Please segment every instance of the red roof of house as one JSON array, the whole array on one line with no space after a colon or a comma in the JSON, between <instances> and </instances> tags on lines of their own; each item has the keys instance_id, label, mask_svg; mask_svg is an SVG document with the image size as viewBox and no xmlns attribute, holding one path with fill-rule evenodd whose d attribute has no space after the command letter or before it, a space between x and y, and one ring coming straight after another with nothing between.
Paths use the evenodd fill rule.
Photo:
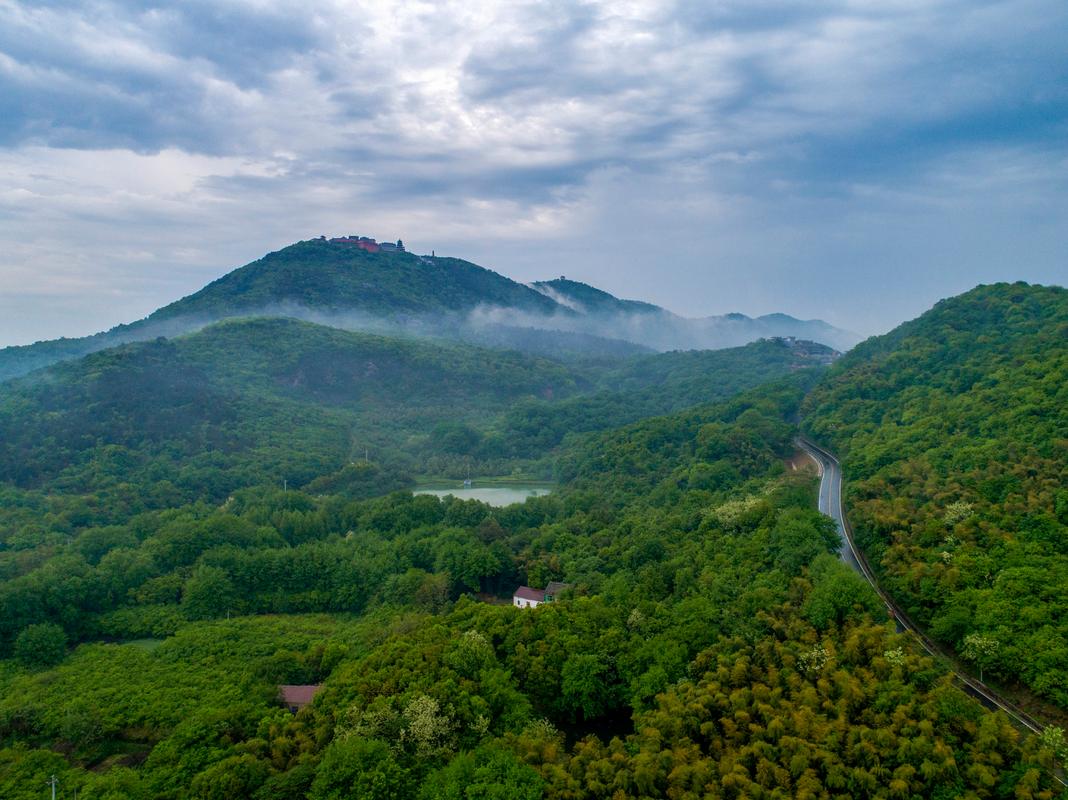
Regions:
<instances>
[{"instance_id":1,"label":"red roof of house","mask_svg":"<svg viewBox=\"0 0 1068 800\"><path fill-rule=\"evenodd\" d=\"M309 704L320 689L322 685L281 685L279 688L280 697L285 705L290 707L294 706L299 707Z\"/></svg>"},{"instance_id":2,"label":"red roof of house","mask_svg":"<svg viewBox=\"0 0 1068 800\"><path fill-rule=\"evenodd\" d=\"M544 602L545 598L545 591L536 589L526 586L520 586L515 591L513 597L530 601Z\"/></svg>"}]
</instances>

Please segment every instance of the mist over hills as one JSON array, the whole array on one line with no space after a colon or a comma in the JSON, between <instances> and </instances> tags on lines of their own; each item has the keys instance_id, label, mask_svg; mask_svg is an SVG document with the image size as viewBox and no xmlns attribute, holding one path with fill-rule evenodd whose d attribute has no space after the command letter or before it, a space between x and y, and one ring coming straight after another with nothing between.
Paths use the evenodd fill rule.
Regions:
<instances>
[{"instance_id":1,"label":"mist over hills","mask_svg":"<svg viewBox=\"0 0 1068 800\"><path fill-rule=\"evenodd\" d=\"M285 316L341 328L382 333L406 333L563 356L620 357L642 352L733 347L765 337L779 336L813 340L844 351L860 338L817 320L801 321L780 313L753 319L739 313L688 320L650 303L619 299L606 292L565 278L525 285L462 259L417 255L400 250L370 252L346 242L322 239L300 241L228 273L193 294L165 306L144 319L91 336L59 339L0 349L0 381L49 365L121 344L189 333L220 319L253 316Z\"/></svg>"}]
</instances>

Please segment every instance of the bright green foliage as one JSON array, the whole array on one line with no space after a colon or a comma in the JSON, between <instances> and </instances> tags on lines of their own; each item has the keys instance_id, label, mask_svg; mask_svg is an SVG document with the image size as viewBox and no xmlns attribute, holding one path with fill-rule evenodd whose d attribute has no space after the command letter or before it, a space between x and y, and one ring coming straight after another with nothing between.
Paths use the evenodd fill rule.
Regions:
<instances>
[{"instance_id":1,"label":"bright green foliage","mask_svg":"<svg viewBox=\"0 0 1068 800\"><path fill-rule=\"evenodd\" d=\"M876 614L880 608L880 601L865 580L846 565L833 556L823 553L810 564L810 575L813 581L813 589L803 606L803 611L807 619L817 628L823 630L833 625L840 625L855 617L859 613Z\"/></svg>"},{"instance_id":2,"label":"bright green foliage","mask_svg":"<svg viewBox=\"0 0 1068 800\"><path fill-rule=\"evenodd\" d=\"M1043 746L1047 748L1062 762L1068 761L1068 739L1063 728L1051 725L1046 727L1041 734L1040 740Z\"/></svg>"},{"instance_id":3,"label":"bright green foliage","mask_svg":"<svg viewBox=\"0 0 1068 800\"><path fill-rule=\"evenodd\" d=\"M67 649L67 638L62 626L50 623L41 623L28 626L19 633L14 643L13 656L24 664L31 667L45 667L54 665L63 660Z\"/></svg>"},{"instance_id":4,"label":"bright green foliage","mask_svg":"<svg viewBox=\"0 0 1068 800\"><path fill-rule=\"evenodd\" d=\"M470 753L460 753L444 768L429 776L424 784L420 797L424 800L540 800L544 795L544 783L537 771L525 764L512 752L496 746L484 746Z\"/></svg>"},{"instance_id":5,"label":"bright green foliage","mask_svg":"<svg viewBox=\"0 0 1068 800\"><path fill-rule=\"evenodd\" d=\"M395 761L388 745L380 740L352 736L334 741L325 752L309 795L309 800L348 800L353 797L369 800L407 800L414 794L410 775Z\"/></svg>"},{"instance_id":6,"label":"bright green foliage","mask_svg":"<svg viewBox=\"0 0 1068 800\"><path fill-rule=\"evenodd\" d=\"M844 463L848 509L859 541L896 602L940 640L964 651L969 635L1000 641L997 651L985 650L978 662L986 675L1006 682L1022 681L1033 691L1068 709L1068 499L1068 290L1017 283L985 286L951 299L887 335L869 340L840 360L807 400L803 418L815 439L837 450Z\"/></svg>"}]
</instances>

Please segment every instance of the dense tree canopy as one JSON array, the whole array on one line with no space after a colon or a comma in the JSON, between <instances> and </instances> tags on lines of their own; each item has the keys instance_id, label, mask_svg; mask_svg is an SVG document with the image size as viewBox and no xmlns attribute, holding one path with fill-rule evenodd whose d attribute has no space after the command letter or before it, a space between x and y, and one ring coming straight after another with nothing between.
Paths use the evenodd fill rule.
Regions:
<instances>
[{"instance_id":1,"label":"dense tree canopy","mask_svg":"<svg viewBox=\"0 0 1068 800\"><path fill-rule=\"evenodd\" d=\"M895 599L938 639L954 647L977 673L1010 684L1017 682L1068 712L1068 466L1068 290L1022 284L983 286L946 302L886 336L869 340L844 357L807 400L804 420L813 435L843 456L848 504L858 539Z\"/></svg>"},{"instance_id":2,"label":"dense tree canopy","mask_svg":"<svg viewBox=\"0 0 1068 800\"><path fill-rule=\"evenodd\" d=\"M84 798L350 797L560 798L886 796L1052 797L1050 750L1027 740L952 687L942 672L883 625L873 593L833 559L834 531L813 509L813 478L783 469L803 388L793 383L604 434L572 447L564 462L567 484L555 494L498 510L476 502L397 493L375 499L256 490L238 492L220 508L203 505L137 515L127 525L88 529L0 588L8 643L34 625L55 624L85 643L51 671L28 671L5 661L0 682L0 787L17 799L52 771ZM572 582L573 596L529 611L473 599L474 591L507 597L517 582ZM278 683L324 683L313 705L293 716L276 704Z\"/></svg>"}]
</instances>

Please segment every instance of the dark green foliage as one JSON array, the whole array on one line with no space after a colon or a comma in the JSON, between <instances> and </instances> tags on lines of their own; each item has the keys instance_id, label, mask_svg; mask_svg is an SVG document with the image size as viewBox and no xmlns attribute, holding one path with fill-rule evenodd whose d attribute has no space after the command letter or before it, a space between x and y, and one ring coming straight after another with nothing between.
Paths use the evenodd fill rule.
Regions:
<instances>
[{"instance_id":1,"label":"dark green foliage","mask_svg":"<svg viewBox=\"0 0 1068 800\"><path fill-rule=\"evenodd\" d=\"M54 665L62 661L66 654L67 644L66 634L62 627L51 623L41 623L27 626L18 635L14 643L13 656L28 667L45 667Z\"/></svg>"},{"instance_id":2,"label":"dark green foliage","mask_svg":"<svg viewBox=\"0 0 1068 800\"><path fill-rule=\"evenodd\" d=\"M520 355L356 334L278 318L225 323L184 339L125 346L6 385L0 391L0 481L12 487L13 495L0 514L0 542L26 547L35 531L37 544L52 531L66 535L74 528L118 522L147 509L177 506L201 498L219 503L240 487L267 483L368 497L410 484L405 473L434 453L453 458L475 450L481 434L457 421L468 418L481 428L517 399L550 393L561 398L576 391L582 381L560 365ZM462 434L437 446L425 436L435 423L456 425ZM363 462L369 450L380 463Z\"/></svg>"},{"instance_id":3,"label":"dark green foliage","mask_svg":"<svg viewBox=\"0 0 1068 800\"><path fill-rule=\"evenodd\" d=\"M940 303L932 311L884 336L869 340L844 357L806 401L805 423L818 441L836 449L843 458L851 516L859 541L896 601L943 642L961 649L970 633L997 641L997 652L983 666L985 675L1008 682L1022 681L1033 691L1068 709L1068 529L1059 503L1068 475L1068 294L1061 288L998 283Z\"/></svg>"},{"instance_id":4,"label":"dark green foliage","mask_svg":"<svg viewBox=\"0 0 1068 800\"><path fill-rule=\"evenodd\" d=\"M814 588L801 609L807 620L820 630L825 630L833 625L842 625L860 613L877 614L880 609L880 602L865 580L853 570L833 556L823 553L810 564L810 573Z\"/></svg>"},{"instance_id":5,"label":"dark green foliage","mask_svg":"<svg viewBox=\"0 0 1068 800\"><path fill-rule=\"evenodd\" d=\"M617 427L645 418L719 401L796 371L820 366L830 360L833 351L823 346L805 342L791 344L779 338L723 350L673 352L630 359L626 364L609 369L599 380L601 391L556 402L529 400L516 404L505 417L504 445L507 451L522 455L542 452L560 443L568 435Z\"/></svg>"},{"instance_id":6,"label":"dark green foliage","mask_svg":"<svg viewBox=\"0 0 1068 800\"><path fill-rule=\"evenodd\" d=\"M555 302L526 286L464 260L453 258L422 258L409 253L370 253L353 247L317 240L295 243L225 275L198 292L156 312L148 321L187 317L217 318L287 306L312 308L322 312L358 313L388 316L431 312L452 313L467 311L481 305L506 307L528 312L552 314L560 308Z\"/></svg>"},{"instance_id":7,"label":"dark green foliage","mask_svg":"<svg viewBox=\"0 0 1068 800\"><path fill-rule=\"evenodd\" d=\"M569 434L593 431L729 395L821 360L824 349L769 341L716 353L681 353L643 358L626 367L582 369L524 355L352 333L282 318L225 322L188 337L122 347L0 387L0 576L25 570L5 560L4 547L21 550L64 541L88 526L103 528L81 544L85 559L94 564L114 536L131 534L105 528L147 510L174 507L197 500L218 504L243 487L267 484L363 499L410 485L412 473L464 476L525 471L551 478L547 454ZM705 468L710 487L727 466Z\"/></svg>"},{"instance_id":8,"label":"dark green foliage","mask_svg":"<svg viewBox=\"0 0 1068 800\"><path fill-rule=\"evenodd\" d=\"M192 620L217 618L226 614L233 606L236 596L234 586L225 571L216 567L200 566L184 584L182 595L182 608L187 617Z\"/></svg>"}]
</instances>

